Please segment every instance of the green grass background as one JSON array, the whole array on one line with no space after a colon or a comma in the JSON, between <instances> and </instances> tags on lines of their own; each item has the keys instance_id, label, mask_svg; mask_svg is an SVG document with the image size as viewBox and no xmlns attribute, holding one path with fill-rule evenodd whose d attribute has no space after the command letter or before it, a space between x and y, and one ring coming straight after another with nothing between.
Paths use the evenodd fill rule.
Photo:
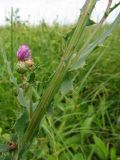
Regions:
<instances>
[{"instance_id":1,"label":"green grass background","mask_svg":"<svg viewBox=\"0 0 120 160\"><path fill-rule=\"evenodd\" d=\"M72 88L72 90L65 95L59 91L54 98L49 110L42 122L40 127L39 134L33 143L24 160L120 160L120 26L118 26L106 41L100 50L96 50L87 60L85 66L78 71L74 72L75 79ZM71 28L73 26L59 26L57 23L50 27L43 23L39 26L30 26L18 24L14 24L13 31L13 37L12 41L13 45L13 49L11 51L11 32L9 26L3 27L0 28L0 142L6 142L11 139L11 134L14 133L13 125L16 119L22 111L22 108L18 102L16 97L17 95L16 91L12 83L10 82L7 70L3 60L3 54L6 54L9 61L13 60L14 69L17 62L16 54L18 47L22 44L27 44L31 49L32 57L34 60L36 65L40 65L36 73L36 81L34 85L35 89L33 97L33 101L40 99L44 89L46 88L53 75L62 55L62 51L65 45L64 37ZM81 47L88 37L91 34L94 27L90 28L88 27L83 37L83 41L79 43ZM14 76L18 77L18 83L21 83L21 79L13 68ZM29 87L26 88L26 97L29 98ZM101 29L104 30L108 27L106 26Z\"/></svg>"}]
</instances>

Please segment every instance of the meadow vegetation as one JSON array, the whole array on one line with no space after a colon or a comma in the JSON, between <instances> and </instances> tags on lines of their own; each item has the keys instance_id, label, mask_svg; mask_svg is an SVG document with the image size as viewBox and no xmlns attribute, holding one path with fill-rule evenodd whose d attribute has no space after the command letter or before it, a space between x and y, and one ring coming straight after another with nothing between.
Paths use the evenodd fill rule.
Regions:
<instances>
[{"instance_id":1,"label":"meadow vegetation","mask_svg":"<svg viewBox=\"0 0 120 160\"><path fill-rule=\"evenodd\" d=\"M120 160L120 37L120 25L112 32L112 33L100 49L96 48L93 54L88 57L85 65L81 69L74 72L68 72L58 92L55 96L49 107L48 111L41 123L37 137L34 140L30 148L27 152L27 156L24 157L24 160ZM15 132L14 127L13 128L15 121L24 110L22 104L18 103L18 94L16 88L10 80L9 69L6 65L4 55L6 55L9 62L11 62L12 70L15 77L17 77L17 82L21 85L21 80L19 74L15 71L15 66L17 62L16 51L21 44L27 44L31 49L32 56L37 67L35 75L35 80L33 84L33 98L34 106L36 106L36 101L41 99L44 90L48 85L55 73L58 64L62 56L61 54L66 43L66 36L73 26L61 26L55 22L53 26L49 26L43 22L38 26L30 26L26 24L18 23L13 23L12 38L11 40L11 28L9 25L5 27L0 27L0 143L6 143L12 139ZM87 39L88 35L92 34L95 26L87 27L83 36L83 41L79 43L79 49ZM29 85L26 83L26 99L29 99ZM108 25L104 25L98 35L110 26ZM5 155L1 153L1 159Z\"/></svg>"}]
</instances>

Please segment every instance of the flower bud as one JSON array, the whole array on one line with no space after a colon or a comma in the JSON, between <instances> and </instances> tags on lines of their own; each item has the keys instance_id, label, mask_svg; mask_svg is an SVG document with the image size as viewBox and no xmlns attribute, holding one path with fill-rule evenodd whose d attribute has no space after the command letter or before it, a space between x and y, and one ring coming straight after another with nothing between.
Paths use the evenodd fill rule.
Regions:
<instances>
[{"instance_id":1,"label":"flower bud","mask_svg":"<svg viewBox=\"0 0 120 160\"><path fill-rule=\"evenodd\" d=\"M30 53L31 55L29 47L26 45L21 45L18 50L17 53L17 57L19 61L23 61L31 59L30 58Z\"/></svg>"},{"instance_id":2,"label":"flower bud","mask_svg":"<svg viewBox=\"0 0 120 160\"><path fill-rule=\"evenodd\" d=\"M26 67L31 70L34 69L35 65L34 67L34 63L32 59L28 59L30 60L26 60L25 63Z\"/></svg>"},{"instance_id":3,"label":"flower bud","mask_svg":"<svg viewBox=\"0 0 120 160\"><path fill-rule=\"evenodd\" d=\"M21 74L24 74L27 70L27 66L26 68L25 62L19 61L16 66L16 71Z\"/></svg>"}]
</instances>

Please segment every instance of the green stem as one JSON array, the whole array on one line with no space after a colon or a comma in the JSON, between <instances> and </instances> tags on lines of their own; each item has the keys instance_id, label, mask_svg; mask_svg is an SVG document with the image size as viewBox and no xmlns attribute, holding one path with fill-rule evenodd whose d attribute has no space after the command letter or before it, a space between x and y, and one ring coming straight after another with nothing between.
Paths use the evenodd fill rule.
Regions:
<instances>
[{"instance_id":1,"label":"green stem","mask_svg":"<svg viewBox=\"0 0 120 160\"><path fill-rule=\"evenodd\" d=\"M42 119L46 111L47 107L53 98L54 95L59 87L60 84L67 70L68 69L64 66L64 62L62 61L59 66L57 70L57 75L56 73L54 77L51 82L51 83L46 90L43 95L42 99L34 113L31 120L27 130L25 133L24 138L23 136L23 140L22 142L23 146L27 145L30 139L31 140L33 138L35 131L38 127L40 122Z\"/></svg>"},{"instance_id":2,"label":"green stem","mask_svg":"<svg viewBox=\"0 0 120 160\"><path fill-rule=\"evenodd\" d=\"M30 95L29 99L30 97L30 102L29 115L30 121L31 119L33 114L32 103L32 94L33 96L32 84L30 84Z\"/></svg>"},{"instance_id":3,"label":"green stem","mask_svg":"<svg viewBox=\"0 0 120 160\"><path fill-rule=\"evenodd\" d=\"M25 96L25 78L24 74L21 74L22 86L23 93Z\"/></svg>"},{"instance_id":4,"label":"green stem","mask_svg":"<svg viewBox=\"0 0 120 160\"><path fill-rule=\"evenodd\" d=\"M81 14L78 20L78 22L74 33L70 41L68 46L65 51L65 56L68 55L73 54L73 52L72 52L75 48L77 44L80 40L82 36L84 30L87 22L91 14L94 7L95 7L96 1L97 0L87 0L84 5L82 9L81 10Z\"/></svg>"}]
</instances>

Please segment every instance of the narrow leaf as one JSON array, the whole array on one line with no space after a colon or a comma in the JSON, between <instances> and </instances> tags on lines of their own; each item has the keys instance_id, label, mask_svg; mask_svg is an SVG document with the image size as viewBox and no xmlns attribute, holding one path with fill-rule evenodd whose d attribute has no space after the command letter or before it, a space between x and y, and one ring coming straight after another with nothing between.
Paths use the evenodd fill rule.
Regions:
<instances>
[{"instance_id":1,"label":"narrow leaf","mask_svg":"<svg viewBox=\"0 0 120 160\"><path fill-rule=\"evenodd\" d=\"M110 160L117 160L116 149L112 147L110 151Z\"/></svg>"},{"instance_id":2,"label":"narrow leaf","mask_svg":"<svg viewBox=\"0 0 120 160\"><path fill-rule=\"evenodd\" d=\"M84 139L87 133L88 134L90 131L91 125L93 121L94 117L94 116L90 117L86 118L88 119L84 119L86 120L82 123L80 132L81 136L81 140L84 141Z\"/></svg>"},{"instance_id":3,"label":"narrow leaf","mask_svg":"<svg viewBox=\"0 0 120 160\"><path fill-rule=\"evenodd\" d=\"M106 160L108 157L108 149L104 143L100 138L95 135L94 134L93 138L95 142L96 148L96 153L101 159L105 159Z\"/></svg>"}]
</instances>

